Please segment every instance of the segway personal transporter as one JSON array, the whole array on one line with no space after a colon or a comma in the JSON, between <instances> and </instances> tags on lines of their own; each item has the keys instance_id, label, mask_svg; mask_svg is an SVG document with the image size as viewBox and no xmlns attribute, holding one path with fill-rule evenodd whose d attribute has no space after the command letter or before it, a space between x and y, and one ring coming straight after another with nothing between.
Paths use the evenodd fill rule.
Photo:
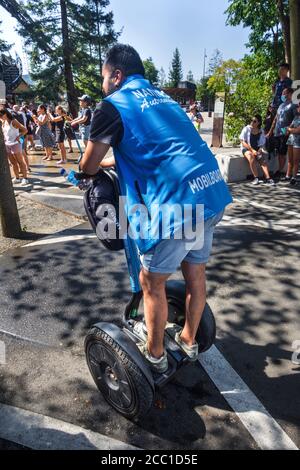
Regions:
<instances>
[{"instance_id":1,"label":"segway personal transporter","mask_svg":"<svg viewBox=\"0 0 300 470\"><path fill-rule=\"evenodd\" d=\"M139 275L141 266L136 244L132 238L111 240L107 238L108 225L116 224L118 234L120 229L118 207L119 195L124 193L120 187L121 184L114 169L101 170L84 193L84 204L90 222L96 234L106 248L113 251L125 250L132 291L131 299L125 308L121 327L113 323L99 322L92 327L85 340L85 351L88 366L96 385L107 402L116 410L127 418L137 420L148 412L152 405L156 388L159 389L169 382L180 368L190 363L188 358L169 333L165 330L165 345L168 357L169 368L166 373L160 375L152 372L148 363L137 347L137 343L142 340L134 334L133 327L135 322L143 320L140 310L142 291L139 281ZM185 314L185 282L172 280L166 283L166 292L168 304L168 322L183 326ZM210 307L206 304L196 339L199 345L199 352L202 353L210 348L215 340L216 330L215 320ZM106 226L100 223L105 215ZM110 210L112 204L116 208L115 212Z\"/></svg>"}]
</instances>

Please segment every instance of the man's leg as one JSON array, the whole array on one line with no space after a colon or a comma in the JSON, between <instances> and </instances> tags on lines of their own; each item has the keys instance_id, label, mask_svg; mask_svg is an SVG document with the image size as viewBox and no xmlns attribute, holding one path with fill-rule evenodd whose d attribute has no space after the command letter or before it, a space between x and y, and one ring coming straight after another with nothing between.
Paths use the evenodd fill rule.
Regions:
<instances>
[{"instance_id":1,"label":"man's leg","mask_svg":"<svg viewBox=\"0 0 300 470\"><path fill-rule=\"evenodd\" d=\"M140 282L143 290L144 302L144 313L148 336L148 340L147 345L150 355L156 358L162 357L164 353L164 347L163 343L165 326L168 318L168 307L165 289L165 284L170 275L171 274L158 274L149 272L143 268L140 274Z\"/></svg>"},{"instance_id":2,"label":"man's leg","mask_svg":"<svg viewBox=\"0 0 300 470\"><path fill-rule=\"evenodd\" d=\"M291 145L289 145L288 150L288 165L286 177L289 178L293 175L294 158L293 155L293 146Z\"/></svg>"},{"instance_id":3,"label":"man's leg","mask_svg":"<svg viewBox=\"0 0 300 470\"><path fill-rule=\"evenodd\" d=\"M284 170L284 169L286 162L286 154L280 154L279 157L279 170L278 170L281 174Z\"/></svg>"},{"instance_id":4,"label":"man's leg","mask_svg":"<svg viewBox=\"0 0 300 470\"><path fill-rule=\"evenodd\" d=\"M183 341L191 347L195 342L195 339L199 326L206 302L206 272L205 274L206 264L192 264L184 261L181 266L183 275L186 283L186 316L185 325L180 336Z\"/></svg>"}]
</instances>

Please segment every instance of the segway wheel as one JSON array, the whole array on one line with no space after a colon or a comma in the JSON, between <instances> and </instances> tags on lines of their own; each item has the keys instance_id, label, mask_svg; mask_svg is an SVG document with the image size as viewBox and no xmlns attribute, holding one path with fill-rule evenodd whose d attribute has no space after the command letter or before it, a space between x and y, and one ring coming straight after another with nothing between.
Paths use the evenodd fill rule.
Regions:
<instances>
[{"instance_id":1,"label":"segway wheel","mask_svg":"<svg viewBox=\"0 0 300 470\"><path fill-rule=\"evenodd\" d=\"M185 283L181 281L169 281L166 287L166 291L168 303L168 321L171 323L175 323L181 326L184 326L185 316ZM211 348L215 341L216 335L216 322L212 311L208 304L206 304L201 320L199 328L196 336L196 340L199 346L199 353L202 353Z\"/></svg>"},{"instance_id":2,"label":"segway wheel","mask_svg":"<svg viewBox=\"0 0 300 470\"><path fill-rule=\"evenodd\" d=\"M148 412L152 405L154 396L153 390L146 379L141 370L121 346L111 337L107 333L94 326L85 339L85 349L88 366L96 385L105 399L114 409L127 418L133 420L138 420Z\"/></svg>"}]
</instances>

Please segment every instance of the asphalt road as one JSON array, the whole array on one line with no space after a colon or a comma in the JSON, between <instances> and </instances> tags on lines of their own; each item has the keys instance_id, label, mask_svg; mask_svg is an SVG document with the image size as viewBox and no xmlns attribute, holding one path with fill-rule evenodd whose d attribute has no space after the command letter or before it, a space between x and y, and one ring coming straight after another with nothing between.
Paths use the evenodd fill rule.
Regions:
<instances>
[{"instance_id":1,"label":"asphalt road","mask_svg":"<svg viewBox=\"0 0 300 470\"><path fill-rule=\"evenodd\" d=\"M245 410L241 405L240 413L230 408L226 398L199 363L185 368L156 398L156 405L142 423L134 424L121 417L104 402L96 389L87 369L83 352L83 340L90 326L98 320L117 321L131 293L123 253L110 253L104 250L96 239L85 237L92 234L87 224L59 235L69 237L15 250L0 257L0 341L5 342L6 364L0 366L0 402L64 421L138 447L149 449L255 449L261 446L256 434L248 431L240 418ZM216 346L218 350L290 439L299 447L300 443L300 365L292 364L293 342L300 339L299 303L299 253L300 241L299 188L292 189L282 184L275 188L260 187L255 189L250 183L231 185L235 200L216 232L213 255L208 268L208 299L217 319L218 329Z\"/></svg>"}]
</instances>

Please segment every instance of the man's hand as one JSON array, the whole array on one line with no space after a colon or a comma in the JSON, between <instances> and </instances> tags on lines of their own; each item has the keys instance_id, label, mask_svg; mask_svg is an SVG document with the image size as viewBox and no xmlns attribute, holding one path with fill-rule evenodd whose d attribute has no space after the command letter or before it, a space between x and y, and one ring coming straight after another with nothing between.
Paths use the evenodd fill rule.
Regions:
<instances>
[{"instance_id":1,"label":"man's hand","mask_svg":"<svg viewBox=\"0 0 300 470\"><path fill-rule=\"evenodd\" d=\"M88 144L82 159L80 163L80 169L85 173L89 175L95 175L99 170L99 166L101 162L104 158L110 148L110 144L105 144L101 142L94 142L88 141Z\"/></svg>"}]
</instances>

